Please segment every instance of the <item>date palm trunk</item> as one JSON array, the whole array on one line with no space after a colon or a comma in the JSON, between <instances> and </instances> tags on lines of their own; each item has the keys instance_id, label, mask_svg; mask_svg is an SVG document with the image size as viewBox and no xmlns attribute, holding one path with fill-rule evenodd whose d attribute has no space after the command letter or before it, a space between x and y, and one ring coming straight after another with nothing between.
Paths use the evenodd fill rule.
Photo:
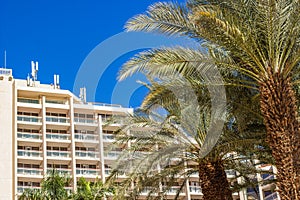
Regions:
<instances>
[{"instance_id":1,"label":"date palm trunk","mask_svg":"<svg viewBox=\"0 0 300 200\"><path fill-rule=\"evenodd\" d=\"M232 200L232 192L230 189L230 185L229 185L222 161L222 160L211 161L207 159L206 159L199 164L199 173L200 185L202 189L203 197L203 199L208 200Z\"/></svg>"},{"instance_id":2,"label":"date palm trunk","mask_svg":"<svg viewBox=\"0 0 300 200\"><path fill-rule=\"evenodd\" d=\"M290 199L298 200L300 199L299 176L299 141L299 126L297 108L296 96L292 86L290 78L284 78L281 74L268 72L268 79L260 83L261 105L261 111L264 117L264 121L267 132L267 141L272 151L272 154L275 160L277 168L278 191L282 200L292 200Z\"/></svg>"}]
</instances>

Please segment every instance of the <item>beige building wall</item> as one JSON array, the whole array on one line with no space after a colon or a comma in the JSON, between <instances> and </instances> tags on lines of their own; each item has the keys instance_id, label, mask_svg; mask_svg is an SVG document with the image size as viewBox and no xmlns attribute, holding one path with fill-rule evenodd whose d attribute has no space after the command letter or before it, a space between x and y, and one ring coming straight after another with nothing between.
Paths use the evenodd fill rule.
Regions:
<instances>
[{"instance_id":1,"label":"beige building wall","mask_svg":"<svg viewBox=\"0 0 300 200\"><path fill-rule=\"evenodd\" d=\"M0 133L0 150L1 154L0 159L0 200L6 200L13 199L13 151L13 129L13 92L14 94L13 85L13 80L11 76L0 74Z\"/></svg>"}]
</instances>

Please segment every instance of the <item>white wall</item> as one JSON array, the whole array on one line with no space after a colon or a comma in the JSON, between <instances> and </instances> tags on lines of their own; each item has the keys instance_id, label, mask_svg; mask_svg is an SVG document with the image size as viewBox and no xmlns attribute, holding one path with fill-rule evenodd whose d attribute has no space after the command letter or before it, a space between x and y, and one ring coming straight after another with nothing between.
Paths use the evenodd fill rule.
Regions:
<instances>
[{"instance_id":1,"label":"white wall","mask_svg":"<svg viewBox=\"0 0 300 200\"><path fill-rule=\"evenodd\" d=\"M8 76L4 76L4 80L0 80L0 154L0 200L9 200L13 199L13 134L13 92L14 94L13 87L13 80L8 81Z\"/></svg>"}]
</instances>

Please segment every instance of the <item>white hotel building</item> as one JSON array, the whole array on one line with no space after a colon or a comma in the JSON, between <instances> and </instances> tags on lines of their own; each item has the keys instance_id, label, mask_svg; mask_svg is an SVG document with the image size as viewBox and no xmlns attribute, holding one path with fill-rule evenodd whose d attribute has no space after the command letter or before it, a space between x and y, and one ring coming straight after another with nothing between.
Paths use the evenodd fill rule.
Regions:
<instances>
[{"instance_id":1,"label":"white hotel building","mask_svg":"<svg viewBox=\"0 0 300 200\"><path fill-rule=\"evenodd\" d=\"M112 124L108 126L102 126L106 119L113 115L124 115L128 113L133 113L133 109L114 105L86 103L69 91L60 89L58 85L42 84L38 81L19 80L13 78L11 69L6 69L0 68L0 145L1 158L0 165L0 200L6 200L17 199L17 195L22 193L27 188L39 188L42 179L49 169L55 168L63 173L67 173L75 180L82 177L92 181L98 178L105 182L105 178L109 175L111 163L119 156L119 151L106 151L106 149L114 140L114 135L113 131L117 129L120 124ZM198 177L196 174L188 183L184 191L180 196L180 199L192 200L193 199L201 199L202 195L198 182ZM247 199L246 191L241 191L240 194L236 193L235 199ZM174 186L174 191L170 190L169 197L172 198L176 193L176 189ZM66 189L74 190L76 187L76 180L72 186ZM228 173L229 178L234 178L233 174ZM263 186L259 186L261 192Z\"/></svg>"}]
</instances>

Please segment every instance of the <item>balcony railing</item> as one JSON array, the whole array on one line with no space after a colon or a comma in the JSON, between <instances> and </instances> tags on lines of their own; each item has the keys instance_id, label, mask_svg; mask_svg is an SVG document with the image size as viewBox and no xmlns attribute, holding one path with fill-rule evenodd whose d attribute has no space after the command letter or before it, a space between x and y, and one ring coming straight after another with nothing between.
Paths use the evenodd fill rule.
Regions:
<instances>
[{"instance_id":1,"label":"balcony railing","mask_svg":"<svg viewBox=\"0 0 300 200\"><path fill-rule=\"evenodd\" d=\"M42 169L30 168L18 168L17 171L18 174L29 175L42 175L43 170Z\"/></svg>"},{"instance_id":2,"label":"balcony railing","mask_svg":"<svg viewBox=\"0 0 300 200\"><path fill-rule=\"evenodd\" d=\"M47 150L47 156L52 157L67 158L71 157L70 155L72 154L68 151L59 151Z\"/></svg>"},{"instance_id":3,"label":"balcony railing","mask_svg":"<svg viewBox=\"0 0 300 200\"><path fill-rule=\"evenodd\" d=\"M21 103L28 103L35 104L39 104L39 100L37 99L32 99L22 98L18 98L17 101Z\"/></svg>"},{"instance_id":4,"label":"balcony railing","mask_svg":"<svg viewBox=\"0 0 300 200\"><path fill-rule=\"evenodd\" d=\"M18 156L31 157L42 157L42 152L40 151L24 150L18 150Z\"/></svg>"},{"instance_id":5,"label":"balcony railing","mask_svg":"<svg viewBox=\"0 0 300 200\"><path fill-rule=\"evenodd\" d=\"M113 169L107 168L105 168L105 175L110 175L112 170Z\"/></svg>"},{"instance_id":6,"label":"balcony railing","mask_svg":"<svg viewBox=\"0 0 300 200\"><path fill-rule=\"evenodd\" d=\"M60 117L50 116L46 116L46 120L47 122L62 123L69 123L70 121L70 119L66 117Z\"/></svg>"},{"instance_id":7,"label":"balcony railing","mask_svg":"<svg viewBox=\"0 0 300 200\"><path fill-rule=\"evenodd\" d=\"M76 170L76 174L78 175L82 175L95 176L99 176L100 172L99 174L100 170L98 169L93 169L81 168L77 168Z\"/></svg>"},{"instance_id":8,"label":"balcony railing","mask_svg":"<svg viewBox=\"0 0 300 200\"><path fill-rule=\"evenodd\" d=\"M83 140L94 141L98 140L98 135L94 134L86 134L76 133L75 135L75 139L79 140Z\"/></svg>"},{"instance_id":9,"label":"balcony railing","mask_svg":"<svg viewBox=\"0 0 300 200\"><path fill-rule=\"evenodd\" d=\"M42 189L40 187L26 186L18 186L17 189L18 193L22 193L27 189Z\"/></svg>"},{"instance_id":10,"label":"balcony railing","mask_svg":"<svg viewBox=\"0 0 300 200\"><path fill-rule=\"evenodd\" d=\"M47 139L56 140L70 140L70 134L58 134L50 133L46 133L46 137Z\"/></svg>"},{"instance_id":11,"label":"balcony railing","mask_svg":"<svg viewBox=\"0 0 300 200\"><path fill-rule=\"evenodd\" d=\"M202 190L200 186L190 186L189 189L191 193L201 194L202 192Z\"/></svg>"},{"instance_id":12,"label":"balcony railing","mask_svg":"<svg viewBox=\"0 0 300 200\"><path fill-rule=\"evenodd\" d=\"M26 122L41 123L41 117L32 116L28 116L18 115L17 118L18 121Z\"/></svg>"},{"instance_id":13,"label":"balcony railing","mask_svg":"<svg viewBox=\"0 0 300 200\"><path fill-rule=\"evenodd\" d=\"M277 200L278 198L278 196L276 192L273 193L265 197L265 200Z\"/></svg>"},{"instance_id":14,"label":"balcony railing","mask_svg":"<svg viewBox=\"0 0 300 200\"><path fill-rule=\"evenodd\" d=\"M106 141L112 142L115 141L115 135L111 134L103 134L103 140Z\"/></svg>"},{"instance_id":15,"label":"balcony railing","mask_svg":"<svg viewBox=\"0 0 300 200\"><path fill-rule=\"evenodd\" d=\"M180 186L173 186L168 188L167 189L167 193L170 194L174 194L178 193L179 189L180 191Z\"/></svg>"},{"instance_id":16,"label":"balcony railing","mask_svg":"<svg viewBox=\"0 0 300 200\"><path fill-rule=\"evenodd\" d=\"M61 104L65 105L66 104L65 101L55 100L47 100L44 102L51 104Z\"/></svg>"},{"instance_id":17,"label":"balcony railing","mask_svg":"<svg viewBox=\"0 0 300 200\"><path fill-rule=\"evenodd\" d=\"M36 134L30 133L18 132L17 135L18 138L23 139L33 139L40 140L42 139L42 135L41 134L37 134L36 132Z\"/></svg>"},{"instance_id":18,"label":"balcony railing","mask_svg":"<svg viewBox=\"0 0 300 200\"><path fill-rule=\"evenodd\" d=\"M118 159L119 155L120 157L121 152L117 151L107 151L109 152L104 152L104 157L108 159Z\"/></svg>"},{"instance_id":19,"label":"balcony railing","mask_svg":"<svg viewBox=\"0 0 300 200\"><path fill-rule=\"evenodd\" d=\"M76 123L91 124L97 124L97 120L96 119L92 119L84 118L75 117L74 120Z\"/></svg>"},{"instance_id":20,"label":"balcony railing","mask_svg":"<svg viewBox=\"0 0 300 200\"><path fill-rule=\"evenodd\" d=\"M148 193L153 192L154 189L155 191L155 188L149 187L145 187L140 193L141 195L150 194ZM155 193L154 192L154 194L155 194Z\"/></svg>"},{"instance_id":21,"label":"balcony railing","mask_svg":"<svg viewBox=\"0 0 300 200\"><path fill-rule=\"evenodd\" d=\"M232 177L232 176L236 176L236 171L234 170L225 170L227 176Z\"/></svg>"},{"instance_id":22,"label":"balcony railing","mask_svg":"<svg viewBox=\"0 0 300 200\"><path fill-rule=\"evenodd\" d=\"M75 156L83 158L99 158L99 152L89 151L78 151L78 149L75 153Z\"/></svg>"},{"instance_id":23,"label":"balcony railing","mask_svg":"<svg viewBox=\"0 0 300 200\"><path fill-rule=\"evenodd\" d=\"M71 175L72 170L71 169L63 168L55 168L55 170L61 175ZM47 172L48 170L49 172L53 170L54 168L48 168Z\"/></svg>"}]
</instances>

